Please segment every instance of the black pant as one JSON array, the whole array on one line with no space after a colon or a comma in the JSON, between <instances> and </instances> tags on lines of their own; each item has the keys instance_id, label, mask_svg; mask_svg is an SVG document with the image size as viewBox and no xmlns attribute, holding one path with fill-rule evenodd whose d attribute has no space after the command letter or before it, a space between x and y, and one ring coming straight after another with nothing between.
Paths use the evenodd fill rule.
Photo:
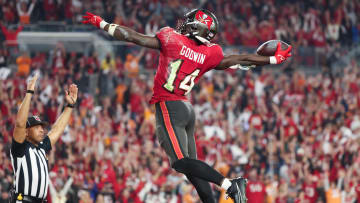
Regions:
<instances>
[{"instance_id":1,"label":"black pant","mask_svg":"<svg viewBox=\"0 0 360 203\"><path fill-rule=\"evenodd\" d=\"M171 165L173 165L176 161L185 157L196 159L197 155L194 135L195 121L195 113L192 106L189 102L179 101L168 101L156 103L156 134L159 142L161 146L165 151L169 158Z\"/></svg>"},{"instance_id":2,"label":"black pant","mask_svg":"<svg viewBox=\"0 0 360 203\"><path fill-rule=\"evenodd\" d=\"M202 201L208 203L215 203L209 181L220 185L224 177L204 162L197 160L197 155L194 135L195 125L195 113L191 104L188 102L177 100L179 101L169 101L156 103L156 135L161 146L165 151L169 158L172 167L177 171L186 175L188 179L195 187Z\"/></svg>"}]
</instances>

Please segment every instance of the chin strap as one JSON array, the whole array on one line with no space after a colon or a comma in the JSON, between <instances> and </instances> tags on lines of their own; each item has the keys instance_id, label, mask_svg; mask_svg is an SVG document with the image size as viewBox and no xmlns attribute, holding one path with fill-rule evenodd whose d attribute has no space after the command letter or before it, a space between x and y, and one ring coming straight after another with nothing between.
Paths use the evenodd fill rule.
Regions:
<instances>
[{"instance_id":1,"label":"chin strap","mask_svg":"<svg viewBox=\"0 0 360 203\"><path fill-rule=\"evenodd\" d=\"M247 71L248 70L252 68L255 68L257 66L255 65L243 66L239 64L235 64L237 65L230 66L229 68L234 69L239 69Z\"/></svg>"},{"instance_id":2,"label":"chin strap","mask_svg":"<svg viewBox=\"0 0 360 203\"><path fill-rule=\"evenodd\" d=\"M211 44L209 43L211 42L206 39L200 36L195 35L194 37L202 43L206 45L209 44Z\"/></svg>"}]
</instances>

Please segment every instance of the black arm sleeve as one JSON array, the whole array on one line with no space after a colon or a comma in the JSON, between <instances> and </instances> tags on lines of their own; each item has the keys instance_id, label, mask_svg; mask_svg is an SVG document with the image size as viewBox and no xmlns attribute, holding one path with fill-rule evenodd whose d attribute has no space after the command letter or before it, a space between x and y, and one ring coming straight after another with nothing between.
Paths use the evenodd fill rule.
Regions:
<instances>
[{"instance_id":1,"label":"black arm sleeve","mask_svg":"<svg viewBox=\"0 0 360 203\"><path fill-rule=\"evenodd\" d=\"M47 135L39 145L40 148L44 149L46 153L49 153L50 152L52 148L50 140L48 136Z\"/></svg>"},{"instance_id":2,"label":"black arm sleeve","mask_svg":"<svg viewBox=\"0 0 360 203\"><path fill-rule=\"evenodd\" d=\"M20 157L24 156L26 147L26 141L22 142L24 143L20 143L16 142L13 138L12 140L11 147L11 152L14 157Z\"/></svg>"}]
</instances>

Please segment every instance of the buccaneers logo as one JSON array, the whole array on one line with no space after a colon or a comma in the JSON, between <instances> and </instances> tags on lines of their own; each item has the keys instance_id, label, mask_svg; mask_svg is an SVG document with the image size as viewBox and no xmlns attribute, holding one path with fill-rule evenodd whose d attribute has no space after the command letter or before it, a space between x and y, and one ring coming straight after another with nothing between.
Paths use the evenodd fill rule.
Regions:
<instances>
[{"instance_id":1,"label":"buccaneers logo","mask_svg":"<svg viewBox=\"0 0 360 203\"><path fill-rule=\"evenodd\" d=\"M41 122L40 118L37 116L33 116L35 119L36 120L40 122Z\"/></svg>"},{"instance_id":2,"label":"buccaneers logo","mask_svg":"<svg viewBox=\"0 0 360 203\"><path fill-rule=\"evenodd\" d=\"M212 24L213 20L210 16L206 14L202 11L198 11L195 16L196 20L197 20L202 23L207 25L207 26L210 31L210 28Z\"/></svg>"}]
</instances>

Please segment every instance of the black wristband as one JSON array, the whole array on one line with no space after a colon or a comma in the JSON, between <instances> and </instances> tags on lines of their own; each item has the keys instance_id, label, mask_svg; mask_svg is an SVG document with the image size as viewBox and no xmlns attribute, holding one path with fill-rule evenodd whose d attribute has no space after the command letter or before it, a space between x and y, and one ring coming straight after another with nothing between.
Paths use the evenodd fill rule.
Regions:
<instances>
[{"instance_id":1,"label":"black wristband","mask_svg":"<svg viewBox=\"0 0 360 203\"><path fill-rule=\"evenodd\" d=\"M34 90L27 90L26 93L34 94Z\"/></svg>"},{"instance_id":2,"label":"black wristband","mask_svg":"<svg viewBox=\"0 0 360 203\"><path fill-rule=\"evenodd\" d=\"M74 105L76 104L72 104L68 103L66 106L66 107L73 108L74 108Z\"/></svg>"}]
</instances>

